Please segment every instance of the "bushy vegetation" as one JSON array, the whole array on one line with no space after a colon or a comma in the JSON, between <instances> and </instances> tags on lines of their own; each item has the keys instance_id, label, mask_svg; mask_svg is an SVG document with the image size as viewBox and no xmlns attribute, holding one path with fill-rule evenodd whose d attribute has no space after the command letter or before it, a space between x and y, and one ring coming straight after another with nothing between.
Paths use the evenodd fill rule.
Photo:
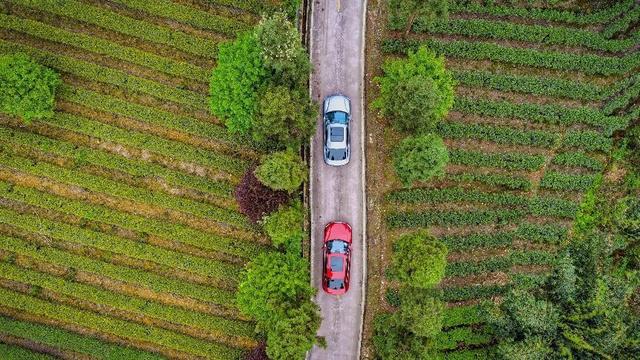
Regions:
<instances>
[{"instance_id":1,"label":"bushy vegetation","mask_svg":"<svg viewBox=\"0 0 640 360\"><path fill-rule=\"evenodd\" d=\"M444 168L448 162L449 156L446 147L441 138L433 134L426 134L413 137L408 137L403 140L394 151L394 166L397 174L401 181L405 186L409 186L416 181L425 181L435 176L440 176L444 174Z\"/></svg>"},{"instance_id":2,"label":"bushy vegetation","mask_svg":"<svg viewBox=\"0 0 640 360\"><path fill-rule=\"evenodd\" d=\"M282 247L289 253L295 254L299 254L301 251L302 240L307 236L302 227L304 216L302 206L299 202L295 202L292 206L281 207L276 211L272 213L264 219L264 227L265 231L272 241L275 246Z\"/></svg>"},{"instance_id":3,"label":"bushy vegetation","mask_svg":"<svg viewBox=\"0 0 640 360\"><path fill-rule=\"evenodd\" d=\"M393 242L393 259L392 272L397 279L413 287L420 288L430 288L439 282L443 276L446 263L447 248L443 243L426 233L405 234Z\"/></svg>"},{"instance_id":4,"label":"bushy vegetation","mask_svg":"<svg viewBox=\"0 0 640 360\"><path fill-rule=\"evenodd\" d=\"M60 77L56 72L37 63L25 54L17 53L17 54L0 56L0 112L19 117L28 123L33 119L44 118L49 118L53 116L56 89L61 83Z\"/></svg>"},{"instance_id":5,"label":"bushy vegetation","mask_svg":"<svg viewBox=\"0 0 640 360\"><path fill-rule=\"evenodd\" d=\"M303 182L307 180L307 172L306 167L299 155L294 153L292 149L286 151L276 152L265 156L262 162L255 170L255 174L260 182L274 190L283 190L291 193L300 187Z\"/></svg>"}]
</instances>

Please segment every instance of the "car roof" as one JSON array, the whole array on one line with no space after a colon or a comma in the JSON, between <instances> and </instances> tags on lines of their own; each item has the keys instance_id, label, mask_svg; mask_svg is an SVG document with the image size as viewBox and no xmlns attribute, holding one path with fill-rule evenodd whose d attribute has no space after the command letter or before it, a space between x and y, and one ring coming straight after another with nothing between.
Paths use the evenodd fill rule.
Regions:
<instances>
[{"instance_id":1,"label":"car roof","mask_svg":"<svg viewBox=\"0 0 640 360\"><path fill-rule=\"evenodd\" d=\"M346 125L337 123L332 123L327 126L329 131L329 135L327 139L326 144L328 148L337 149L346 149L347 145L347 140L348 128ZM340 136L342 138L338 141L333 137L335 131L336 137Z\"/></svg>"}]
</instances>

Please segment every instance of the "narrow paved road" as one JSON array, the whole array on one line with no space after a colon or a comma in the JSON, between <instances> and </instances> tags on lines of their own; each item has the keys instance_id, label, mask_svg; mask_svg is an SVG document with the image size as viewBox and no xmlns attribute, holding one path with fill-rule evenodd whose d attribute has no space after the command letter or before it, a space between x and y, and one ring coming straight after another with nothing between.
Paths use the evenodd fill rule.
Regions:
<instances>
[{"instance_id":1,"label":"narrow paved road","mask_svg":"<svg viewBox=\"0 0 640 360\"><path fill-rule=\"evenodd\" d=\"M364 158L363 154L364 136L362 102L364 59L363 53L364 33L365 0L312 0L311 39L311 57L315 69L311 79L311 96L320 103L327 96L338 92L351 98L352 119L350 124L352 153L349 165L338 167L330 167L324 164L322 151L323 147L322 119L318 119L318 128L312 143L311 165L312 169L311 190L311 235L312 284L318 289L316 301L321 308L323 319L318 335L326 337L327 349L315 347L309 353L310 360L354 360L359 358L362 320L365 271L364 214ZM347 221L353 228L353 245L350 289L344 296L327 295L321 288L322 260L322 239L324 227L329 221Z\"/></svg>"}]
</instances>

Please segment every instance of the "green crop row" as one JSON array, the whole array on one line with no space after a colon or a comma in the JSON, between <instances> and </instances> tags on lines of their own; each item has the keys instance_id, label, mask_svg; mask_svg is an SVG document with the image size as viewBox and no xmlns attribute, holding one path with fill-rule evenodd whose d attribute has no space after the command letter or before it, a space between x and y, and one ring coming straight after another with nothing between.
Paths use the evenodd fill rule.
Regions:
<instances>
[{"instance_id":1,"label":"green crop row","mask_svg":"<svg viewBox=\"0 0 640 360\"><path fill-rule=\"evenodd\" d=\"M227 319L158 303L130 296L123 295L58 277L30 270L6 263L0 262L0 273L2 278L45 289L77 299L90 302L101 306L105 306L142 315L176 324L181 324L211 332L223 332L230 335L251 337L254 332L254 326L249 323L237 320Z\"/></svg>"},{"instance_id":2,"label":"green crop row","mask_svg":"<svg viewBox=\"0 0 640 360\"><path fill-rule=\"evenodd\" d=\"M175 333L171 331L143 325L136 324L126 321L115 319L102 314L81 310L61 304L55 304L6 289L0 289L0 303L5 306L40 317L48 318L76 325L96 331L127 339L141 341L180 351L189 354L216 359L236 359L242 355L242 351L214 343Z\"/></svg>"},{"instance_id":3,"label":"green crop row","mask_svg":"<svg viewBox=\"0 0 640 360\"><path fill-rule=\"evenodd\" d=\"M456 327L464 325L473 325L480 324L484 322L484 320L480 314L482 308L478 305L473 305L469 306L461 306L446 308L442 317L443 323L443 328L447 328Z\"/></svg>"},{"instance_id":4,"label":"green crop row","mask_svg":"<svg viewBox=\"0 0 640 360\"><path fill-rule=\"evenodd\" d=\"M510 231L502 231L487 233L473 233L465 235L448 235L440 238L447 246L450 251L460 251L485 247L508 247L517 239L539 243L557 245L563 240L567 232L567 228L560 225L552 224L544 225L528 223L521 223L516 230Z\"/></svg>"},{"instance_id":5,"label":"green crop row","mask_svg":"<svg viewBox=\"0 0 640 360\"><path fill-rule=\"evenodd\" d=\"M192 109L207 111L208 107L208 101L206 96L187 90L180 89L173 86L166 85L150 80L130 75L124 72L73 58L19 44L6 42L0 39L0 51L5 52L23 52L28 54L36 59L42 64L63 72L69 73L86 79L90 81L95 81L102 82L116 86L126 90L148 94L159 99L173 102L184 105Z\"/></svg>"},{"instance_id":6,"label":"green crop row","mask_svg":"<svg viewBox=\"0 0 640 360\"><path fill-rule=\"evenodd\" d=\"M70 31L33 20L8 15L0 14L0 28L8 29L21 32L38 38L76 47L87 51L121 60L146 67L155 70L172 75L199 81L206 81L209 75L209 71L189 63L170 59L134 48L121 45L101 38Z\"/></svg>"},{"instance_id":7,"label":"green crop row","mask_svg":"<svg viewBox=\"0 0 640 360\"><path fill-rule=\"evenodd\" d=\"M555 146L559 143L560 137L558 134L544 131L532 130L521 130L507 127L479 124L468 124L449 121L445 121L438 124L437 131L443 138L458 139L469 139L489 141L500 144L532 146L546 148L551 148Z\"/></svg>"},{"instance_id":8,"label":"green crop row","mask_svg":"<svg viewBox=\"0 0 640 360\"><path fill-rule=\"evenodd\" d=\"M6 145L0 144L0 149L5 149L4 153L0 151L0 163L5 166L34 175L45 177L56 181L81 187L91 191L107 194L114 197L128 199L132 201L182 212L199 216L219 222L223 222L241 229L251 229L251 225L246 218L238 212L191 200L178 198L165 194L127 185L120 182L111 180L79 171L60 167L43 162L37 162L19 155L9 153Z\"/></svg>"},{"instance_id":9,"label":"green crop row","mask_svg":"<svg viewBox=\"0 0 640 360\"><path fill-rule=\"evenodd\" d=\"M131 258L155 263L170 269L177 269L218 280L229 285L236 285L240 278L241 269L239 266L169 250L140 242L117 237L53 221L33 215L19 214L0 207L0 223L8 224L23 231L46 237L51 244L58 243L70 243L74 246L94 248L99 250L121 255Z\"/></svg>"},{"instance_id":10,"label":"green crop row","mask_svg":"<svg viewBox=\"0 0 640 360\"><path fill-rule=\"evenodd\" d=\"M586 151L601 151L607 153L613 145L613 141L611 138L604 135L599 132L588 130L578 131L580 130L568 130L563 137L562 145L566 147L582 149Z\"/></svg>"},{"instance_id":11,"label":"green crop row","mask_svg":"<svg viewBox=\"0 0 640 360\"><path fill-rule=\"evenodd\" d=\"M16 345L12 345L8 344L0 343L0 354L2 354L4 360L55 360L55 357L45 354L36 352L29 349L23 348Z\"/></svg>"},{"instance_id":12,"label":"green crop row","mask_svg":"<svg viewBox=\"0 0 640 360\"><path fill-rule=\"evenodd\" d=\"M621 57L611 57L589 54L577 54L554 51L509 47L487 42L464 41L464 40L445 41L433 39L419 40L385 39L382 44L382 50L386 53L405 53L409 50L415 51L419 46L426 46L439 54L466 59L477 60L490 60L518 65L568 71L578 71L592 75L621 75L636 69L640 64L640 53L635 53Z\"/></svg>"},{"instance_id":13,"label":"green crop row","mask_svg":"<svg viewBox=\"0 0 640 360\"><path fill-rule=\"evenodd\" d=\"M549 171L544 174L539 186L542 188L554 190L575 191L584 191L588 189L592 186L598 175L596 174L570 174L553 171Z\"/></svg>"},{"instance_id":14,"label":"green crop row","mask_svg":"<svg viewBox=\"0 0 640 360\"><path fill-rule=\"evenodd\" d=\"M155 164L139 160L130 159L126 157L76 145L65 141L57 140L36 134L0 127L0 140L6 144L18 144L25 147L33 147L43 152L50 153L63 157L67 157L73 160L76 166L81 166L87 164L94 164L120 172L124 172L138 179L155 178L160 177L169 184L190 188L218 197L227 199L232 197L233 186L227 182L207 180L200 177L168 169Z\"/></svg>"},{"instance_id":15,"label":"green crop row","mask_svg":"<svg viewBox=\"0 0 640 360\"><path fill-rule=\"evenodd\" d=\"M512 152L498 153L488 153L480 151L457 149L450 149L449 152L450 163L457 165L478 166L485 167L500 168L510 170L521 170L534 171L541 168L545 160L543 155L532 155Z\"/></svg>"},{"instance_id":16,"label":"green crop row","mask_svg":"<svg viewBox=\"0 0 640 360\"><path fill-rule=\"evenodd\" d=\"M519 265L552 265L555 261L555 255L544 251L532 250L526 251L512 251L509 255L497 257L493 257L480 262L451 262L447 263L446 272L446 276L466 276L499 271L508 271L512 266Z\"/></svg>"},{"instance_id":17,"label":"green crop row","mask_svg":"<svg viewBox=\"0 0 640 360\"><path fill-rule=\"evenodd\" d=\"M45 265L52 264L76 271L85 271L100 276L127 283L142 289L150 289L157 292L173 294L231 308L235 307L235 293L215 288L164 277L145 271L113 264L59 250L51 247L36 245L17 238L0 235L0 249L30 258Z\"/></svg>"},{"instance_id":18,"label":"green crop row","mask_svg":"<svg viewBox=\"0 0 640 360\"><path fill-rule=\"evenodd\" d=\"M99 340L95 338L78 334L54 327L45 325L21 321L2 316L0 316L0 333L3 333L22 338L27 338L42 344L93 356L98 359L105 360L137 359L142 360L161 360L160 355L129 347L115 345L108 342Z\"/></svg>"},{"instance_id":19,"label":"green crop row","mask_svg":"<svg viewBox=\"0 0 640 360\"><path fill-rule=\"evenodd\" d=\"M431 33L468 36L520 41L538 44L571 46L587 48L593 50L613 52L625 51L636 45L638 39L630 38L620 40L607 38L599 33L586 30L564 27L522 24L506 21L479 19L463 19L433 20L422 17L418 17L413 25L412 30L421 33L426 32Z\"/></svg>"},{"instance_id":20,"label":"green crop row","mask_svg":"<svg viewBox=\"0 0 640 360\"><path fill-rule=\"evenodd\" d=\"M613 114L626 108L631 104L637 101L640 96L640 74L629 78L630 86L623 89L619 95L614 97L604 104L602 110L605 114ZM640 5L638 8L640 9Z\"/></svg>"},{"instance_id":21,"label":"green crop row","mask_svg":"<svg viewBox=\"0 0 640 360\"><path fill-rule=\"evenodd\" d=\"M169 28L156 25L149 22L133 19L99 7L89 5L77 0L11 0L15 3L54 14L71 18L109 30L164 45L196 55L211 58L216 56L218 43L208 39L200 38Z\"/></svg>"},{"instance_id":22,"label":"green crop row","mask_svg":"<svg viewBox=\"0 0 640 360\"><path fill-rule=\"evenodd\" d=\"M459 226L489 224L504 224L516 221L521 219L526 215L526 211L520 210L476 210L472 211L436 211L392 213L386 216L386 222L390 228L398 228L427 227L432 225L443 226Z\"/></svg>"},{"instance_id":23,"label":"green crop row","mask_svg":"<svg viewBox=\"0 0 640 360\"><path fill-rule=\"evenodd\" d=\"M598 160L590 156L583 152L565 152L557 154L552 160L552 163L558 165L562 166L575 167L579 167L595 171L602 171L604 168L604 164Z\"/></svg>"},{"instance_id":24,"label":"green crop row","mask_svg":"<svg viewBox=\"0 0 640 360\"><path fill-rule=\"evenodd\" d=\"M487 346L486 345L481 348L475 349L463 349L446 352L439 358L436 360L470 360L491 359L495 358L494 351L493 347Z\"/></svg>"},{"instance_id":25,"label":"green crop row","mask_svg":"<svg viewBox=\"0 0 640 360\"><path fill-rule=\"evenodd\" d=\"M624 13L623 15L612 21L603 29L601 33L603 37L610 38L617 34L623 33L633 26L633 24L637 24L640 19L640 6L636 6L629 11ZM637 45L640 33L636 31L633 35L629 40L634 40Z\"/></svg>"},{"instance_id":26,"label":"green crop row","mask_svg":"<svg viewBox=\"0 0 640 360\"><path fill-rule=\"evenodd\" d=\"M63 85L58 92L58 98L76 103L80 105L94 109L111 113L122 116L129 117L154 126L165 127L185 132L194 136L205 137L231 144L238 145L238 152L243 147L255 147L251 141L246 138L229 134L223 126L218 126L189 117L176 115L170 112L157 109L152 107L131 103L119 98L99 93L82 88ZM216 155L208 151L208 156Z\"/></svg>"},{"instance_id":27,"label":"green crop row","mask_svg":"<svg viewBox=\"0 0 640 360\"><path fill-rule=\"evenodd\" d=\"M81 201L73 200L0 181L0 198L5 198L35 206L100 222L113 225L137 232L143 241L148 236L152 235L212 251L230 254L245 259L251 259L266 249L254 242L241 241L222 236L205 233L190 228L184 225L144 217L115 210L102 206L91 204Z\"/></svg>"},{"instance_id":28,"label":"green crop row","mask_svg":"<svg viewBox=\"0 0 640 360\"><path fill-rule=\"evenodd\" d=\"M455 79L461 84L469 86L481 87L504 91L508 91L556 97L590 101L602 100L608 93L607 88L584 82L554 78L530 75L503 74L490 72L482 70L452 70Z\"/></svg>"},{"instance_id":29,"label":"green crop row","mask_svg":"<svg viewBox=\"0 0 640 360\"><path fill-rule=\"evenodd\" d=\"M477 182L497 187L513 190L522 190L527 191L531 189L532 185L530 180L525 177L517 175L508 175L492 173L487 174L477 173L461 173L459 174L453 174L447 175L447 178L459 182Z\"/></svg>"},{"instance_id":30,"label":"green crop row","mask_svg":"<svg viewBox=\"0 0 640 360\"><path fill-rule=\"evenodd\" d=\"M589 13L583 13L564 10L533 7L522 7L510 5L487 5L477 2L471 2L464 0L457 0L449 3L449 8L450 12L455 13L462 12L474 14L483 14L504 17L519 17L527 19L531 19L566 23L580 25L598 24L610 21L634 6L635 0L623 0L606 7L601 10Z\"/></svg>"},{"instance_id":31,"label":"green crop row","mask_svg":"<svg viewBox=\"0 0 640 360\"><path fill-rule=\"evenodd\" d=\"M525 288L530 288L538 286L546 279L546 275L542 274L511 274L511 283L504 285L472 285L464 287L448 287L443 289L441 295L444 300L449 302L464 301L473 299L490 298L496 296L504 296L512 287Z\"/></svg>"},{"instance_id":32,"label":"green crop row","mask_svg":"<svg viewBox=\"0 0 640 360\"><path fill-rule=\"evenodd\" d=\"M116 3L120 3L132 8L146 12L150 14L173 19L192 26L228 35L233 36L239 32L249 29L249 25L231 18L224 17L212 14L189 6L185 6L168 0L155 0L151 2L143 0L115 0Z\"/></svg>"},{"instance_id":33,"label":"green crop row","mask_svg":"<svg viewBox=\"0 0 640 360\"><path fill-rule=\"evenodd\" d=\"M478 98L473 98L457 97L453 109L463 113L475 114L488 117L513 118L547 124L560 125L568 126L578 124L584 124L601 128L606 134L610 134L616 130L625 128L629 120L624 117L610 116L606 115L598 109L583 106L569 108L565 106L554 104L514 103L507 101L502 101L486 100Z\"/></svg>"},{"instance_id":34,"label":"green crop row","mask_svg":"<svg viewBox=\"0 0 640 360\"><path fill-rule=\"evenodd\" d=\"M579 206L578 204L572 201L548 196L542 197L538 196L531 199L529 203L528 209L531 214L537 216L559 217L564 218L573 219L577 213Z\"/></svg>"},{"instance_id":35,"label":"green crop row","mask_svg":"<svg viewBox=\"0 0 640 360\"><path fill-rule=\"evenodd\" d=\"M434 337L434 348L441 350L450 350L458 348L462 343L466 346L476 346L489 344L492 340L492 335L484 326L481 330L465 326L443 331Z\"/></svg>"}]
</instances>

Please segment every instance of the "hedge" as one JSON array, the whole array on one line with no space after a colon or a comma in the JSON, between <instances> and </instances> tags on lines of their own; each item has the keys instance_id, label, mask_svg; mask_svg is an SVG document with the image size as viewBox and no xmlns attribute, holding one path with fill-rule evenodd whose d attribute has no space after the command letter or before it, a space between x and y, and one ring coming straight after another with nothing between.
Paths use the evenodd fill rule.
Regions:
<instances>
[{"instance_id":1,"label":"hedge","mask_svg":"<svg viewBox=\"0 0 640 360\"><path fill-rule=\"evenodd\" d=\"M544 174L539 187L547 189L569 191L585 191L591 187L598 175L596 174L583 175L563 173L554 171L549 171Z\"/></svg>"},{"instance_id":2,"label":"hedge","mask_svg":"<svg viewBox=\"0 0 640 360\"><path fill-rule=\"evenodd\" d=\"M496 90L565 98L588 101L594 101L601 100L608 95L608 88L585 82L540 76L497 73L481 70L452 70L455 79L462 85L488 88Z\"/></svg>"},{"instance_id":3,"label":"hedge","mask_svg":"<svg viewBox=\"0 0 640 360\"><path fill-rule=\"evenodd\" d=\"M49 247L32 244L20 239L0 234L0 249L13 253L28 257L45 265L52 264L77 271L85 271L100 276L123 282L142 289L150 289L157 292L172 294L220 305L229 308L235 308L235 294L227 291L174 279L164 277L145 271L116 265L104 262L88 257L81 256Z\"/></svg>"},{"instance_id":4,"label":"hedge","mask_svg":"<svg viewBox=\"0 0 640 360\"><path fill-rule=\"evenodd\" d=\"M137 232L141 239L151 235L182 243L202 249L229 254L245 259L253 258L267 248L253 241L249 242L203 232L195 230L183 225L122 212L106 207L75 200L69 199L28 188L0 181L0 197L59 212L76 216L90 220L112 225Z\"/></svg>"},{"instance_id":5,"label":"hedge","mask_svg":"<svg viewBox=\"0 0 640 360\"><path fill-rule=\"evenodd\" d=\"M33 20L8 15L0 14L0 27L24 33L42 39L68 45L101 55L110 57L145 67L171 75L206 82L210 74L208 70L188 63L171 59L131 47L127 47L101 38L70 31Z\"/></svg>"},{"instance_id":6,"label":"hedge","mask_svg":"<svg viewBox=\"0 0 640 360\"><path fill-rule=\"evenodd\" d=\"M526 177L515 175L508 175L492 173L485 174L479 173L462 173L458 174L450 174L446 176L453 181L466 182L477 182L486 184L492 186L513 190L522 190L527 191L531 189L532 185L530 180Z\"/></svg>"},{"instance_id":7,"label":"hedge","mask_svg":"<svg viewBox=\"0 0 640 360\"><path fill-rule=\"evenodd\" d=\"M426 46L437 53L449 56L474 60L488 60L518 65L569 71L578 71L591 75L622 75L637 68L640 64L640 53L632 53L621 58L587 54L577 54L535 49L509 47L487 42L480 42L459 40L443 41L434 39L420 40L387 39L382 42L382 51L386 53L405 53L410 50L414 51L421 46Z\"/></svg>"},{"instance_id":8,"label":"hedge","mask_svg":"<svg viewBox=\"0 0 640 360\"><path fill-rule=\"evenodd\" d=\"M552 224L543 225L530 223L521 223L515 230L509 231L494 231L490 233L472 233L465 235L447 235L440 238L447 246L450 251L457 251L470 250L478 248L503 247L508 247L517 239L539 243L557 245L565 238L568 229L560 225Z\"/></svg>"},{"instance_id":9,"label":"hedge","mask_svg":"<svg viewBox=\"0 0 640 360\"><path fill-rule=\"evenodd\" d=\"M489 344L492 340L493 336L484 326L480 330L465 326L440 332L435 338L433 346L437 349L442 350L452 350L458 348L462 343L465 346L475 346Z\"/></svg>"},{"instance_id":10,"label":"hedge","mask_svg":"<svg viewBox=\"0 0 640 360\"><path fill-rule=\"evenodd\" d=\"M602 171L604 168L604 164L598 160L590 156L583 152L577 151L579 152L565 152L557 154L552 160L552 163L557 165L571 167L578 167L583 168L594 171Z\"/></svg>"},{"instance_id":11,"label":"hedge","mask_svg":"<svg viewBox=\"0 0 640 360\"><path fill-rule=\"evenodd\" d=\"M499 271L507 271L512 267L518 265L554 265L556 256L545 251L533 250L525 251L511 251L507 256L494 257L478 262L448 262L446 269L446 276L466 276Z\"/></svg>"},{"instance_id":12,"label":"hedge","mask_svg":"<svg viewBox=\"0 0 640 360\"><path fill-rule=\"evenodd\" d=\"M228 224L240 229L251 229L252 227L245 216L236 211L220 208L209 204L201 203L188 199L182 199L161 193L127 185L121 182L111 180L72 169L64 168L43 162L39 162L14 154L8 153L6 145L0 145L6 152L0 152L1 163L5 166L34 175L48 178L56 181L81 187L90 191L107 194L112 197L127 199L131 201L177 211Z\"/></svg>"},{"instance_id":13,"label":"hedge","mask_svg":"<svg viewBox=\"0 0 640 360\"><path fill-rule=\"evenodd\" d=\"M27 312L39 317L52 319L76 325L123 338L141 341L177 350L189 354L216 359L236 359L241 355L242 351L202 340L179 334L166 330L115 319L102 314L81 310L64 305L51 303L9 290L0 288L0 303L21 312Z\"/></svg>"},{"instance_id":14,"label":"hedge","mask_svg":"<svg viewBox=\"0 0 640 360\"><path fill-rule=\"evenodd\" d=\"M6 263L0 262L0 271L2 278L45 289L76 299L89 302L101 306L112 307L119 310L130 312L165 321L175 324L190 326L209 332L224 332L231 336L237 336L252 337L254 333L254 325L247 322L200 313L131 296L124 295L92 286L79 283L51 275L30 270Z\"/></svg>"},{"instance_id":15,"label":"hedge","mask_svg":"<svg viewBox=\"0 0 640 360\"><path fill-rule=\"evenodd\" d=\"M215 58L217 51L217 42L207 39L197 37L165 27L159 26L149 22L138 20L115 13L106 9L86 4L77 0L14 0L15 3L61 16L67 17L123 34L164 45L196 55L209 58Z\"/></svg>"},{"instance_id":16,"label":"hedge","mask_svg":"<svg viewBox=\"0 0 640 360\"><path fill-rule=\"evenodd\" d=\"M40 353L34 351L29 349L23 348L17 345L12 345L0 343L0 352L5 360L26 360L24 359L33 360L52 360L57 359L52 356L46 354Z\"/></svg>"},{"instance_id":17,"label":"hedge","mask_svg":"<svg viewBox=\"0 0 640 360\"><path fill-rule=\"evenodd\" d=\"M446 308L442 317L443 323L443 328L448 328L455 327L463 325L474 325L483 323L484 319L481 314L481 310L482 310L480 305L473 305L469 306L461 306Z\"/></svg>"},{"instance_id":18,"label":"hedge","mask_svg":"<svg viewBox=\"0 0 640 360\"><path fill-rule=\"evenodd\" d=\"M510 170L521 170L534 171L541 168L545 160L543 155L531 155L520 153L511 152L499 153L490 153L479 151L456 149L449 149L450 163L458 165L476 166L485 167L500 168Z\"/></svg>"},{"instance_id":19,"label":"hedge","mask_svg":"<svg viewBox=\"0 0 640 360\"><path fill-rule=\"evenodd\" d=\"M401 213L393 212L386 216L386 222L390 228L427 227L431 225L444 226L458 226L488 224L490 223L499 224L504 224L522 219L526 215L526 211L520 210L485 210L463 211L437 211L416 212L407 212Z\"/></svg>"},{"instance_id":20,"label":"hedge","mask_svg":"<svg viewBox=\"0 0 640 360\"><path fill-rule=\"evenodd\" d=\"M606 114L613 114L626 108L630 105L637 101L640 96L640 75L636 75L629 78L628 81L631 85L621 90L621 94L620 94L607 101L602 108L602 111ZM640 9L640 5L638 8Z\"/></svg>"},{"instance_id":21,"label":"hedge","mask_svg":"<svg viewBox=\"0 0 640 360\"><path fill-rule=\"evenodd\" d=\"M594 151L609 152L613 144L613 140L599 132L588 130L570 130L565 133L562 142L562 146L580 149L587 151Z\"/></svg>"},{"instance_id":22,"label":"hedge","mask_svg":"<svg viewBox=\"0 0 640 360\"><path fill-rule=\"evenodd\" d=\"M629 50L637 43L636 39L631 38L619 40L615 39L607 39L607 32L601 33L580 29L552 26L522 24L506 21L482 19L453 19L433 21L418 17L412 27L413 31L420 33L426 32L430 33L467 36L520 41L538 44L580 47L598 51L617 52Z\"/></svg>"},{"instance_id":23,"label":"hedge","mask_svg":"<svg viewBox=\"0 0 640 360\"><path fill-rule=\"evenodd\" d=\"M488 141L494 142L499 144L532 146L546 148L553 148L560 142L560 134L543 131L533 130L521 130L508 127L497 126L481 124L468 124L449 121L443 121L437 125L437 131L443 138L458 139L470 139Z\"/></svg>"},{"instance_id":24,"label":"hedge","mask_svg":"<svg viewBox=\"0 0 640 360\"><path fill-rule=\"evenodd\" d=\"M159 360L163 358L160 355L142 350L129 347L121 346L97 339L89 336L85 336L51 326L12 319L4 316L0 316L0 333L7 334L18 337L27 338L45 345L90 355L99 359L104 360L138 359L143 360Z\"/></svg>"},{"instance_id":25,"label":"hedge","mask_svg":"<svg viewBox=\"0 0 640 360\"><path fill-rule=\"evenodd\" d=\"M612 38L617 34L623 33L627 31L634 26L632 24L637 24L640 19L640 6L637 5L629 11L625 12L622 16L615 19L608 24L604 28L601 33L604 37L608 38ZM640 40L640 32L636 31L628 40L633 41L637 44L638 40Z\"/></svg>"}]
</instances>

